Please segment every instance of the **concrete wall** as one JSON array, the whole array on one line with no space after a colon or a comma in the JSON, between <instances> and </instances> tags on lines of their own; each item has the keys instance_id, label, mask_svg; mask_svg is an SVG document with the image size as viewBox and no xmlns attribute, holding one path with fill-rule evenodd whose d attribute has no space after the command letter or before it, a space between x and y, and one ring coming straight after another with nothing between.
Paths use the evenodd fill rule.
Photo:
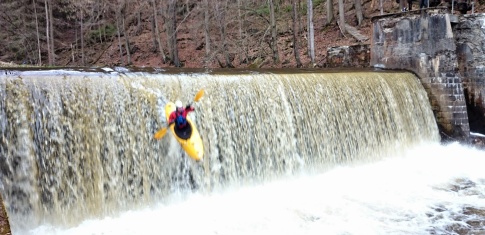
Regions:
<instances>
[{"instance_id":1,"label":"concrete wall","mask_svg":"<svg viewBox=\"0 0 485 235\"><path fill-rule=\"evenodd\" d=\"M485 14L474 14L472 15L464 15L460 17L456 25L453 25L453 31L455 35L457 50L458 68L463 77L463 82L465 98L466 101L470 127L471 131L485 134Z\"/></svg>"},{"instance_id":2,"label":"concrete wall","mask_svg":"<svg viewBox=\"0 0 485 235\"><path fill-rule=\"evenodd\" d=\"M456 20L454 16L437 12L435 13L424 11L415 11L398 14L381 16L372 18L373 29L370 65L374 67L379 67L389 69L402 69L414 72L421 78L422 83L428 94L438 125L443 140L457 140L461 141L468 140L470 131L462 82L463 78L458 71L458 64L456 44L451 22Z\"/></svg>"}]
</instances>

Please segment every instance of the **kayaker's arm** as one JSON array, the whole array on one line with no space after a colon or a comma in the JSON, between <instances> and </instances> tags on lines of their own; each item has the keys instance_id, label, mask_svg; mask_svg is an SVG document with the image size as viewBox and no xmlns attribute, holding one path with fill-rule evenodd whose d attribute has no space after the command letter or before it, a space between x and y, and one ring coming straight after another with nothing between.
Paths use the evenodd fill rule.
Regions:
<instances>
[{"instance_id":1,"label":"kayaker's arm","mask_svg":"<svg viewBox=\"0 0 485 235\"><path fill-rule=\"evenodd\" d=\"M168 124L169 125L173 124L175 122L176 114L175 112L172 112L169 117Z\"/></svg>"},{"instance_id":2,"label":"kayaker's arm","mask_svg":"<svg viewBox=\"0 0 485 235\"><path fill-rule=\"evenodd\" d=\"M193 104L188 104L185 109L186 109L187 112L193 111L196 109L191 105Z\"/></svg>"}]
</instances>

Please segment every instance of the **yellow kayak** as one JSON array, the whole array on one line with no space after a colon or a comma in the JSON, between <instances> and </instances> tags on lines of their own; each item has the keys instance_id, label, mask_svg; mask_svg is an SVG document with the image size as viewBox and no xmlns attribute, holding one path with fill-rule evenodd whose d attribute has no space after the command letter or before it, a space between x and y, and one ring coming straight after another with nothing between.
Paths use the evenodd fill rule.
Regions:
<instances>
[{"instance_id":1,"label":"yellow kayak","mask_svg":"<svg viewBox=\"0 0 485 235\"><path fill-rule=\"evenodd\" d=\"M203 145L202 140L199 133L197 129L188 115L187 120L188 125L182 129L178 129L175 124L171 124L169 128L186 153L193 159L197 161L201 160L203 156ZM172 102L168 102L165 107L165 112L167 120L167 124L170 115L175 109L175 104Z\"/></svg>"}]
</instances>

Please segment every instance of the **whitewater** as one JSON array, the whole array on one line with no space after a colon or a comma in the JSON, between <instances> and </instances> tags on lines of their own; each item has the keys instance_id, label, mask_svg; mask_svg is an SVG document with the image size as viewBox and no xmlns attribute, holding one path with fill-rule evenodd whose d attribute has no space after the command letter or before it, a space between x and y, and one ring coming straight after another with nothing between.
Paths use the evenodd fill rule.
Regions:
<instances>
[{"instance_id":1,"label":"whitewater","mask_svg":"<svg viewBox=\"0 0 485 235\"><path fill-rule=\"evenodd\" d=\"M88 219L73 227L57 227L46 224L20 234L57 235L96 234L102 235L118 234L184 234L195 233L200 235L219 234L344 234L348 235L371 234L457 234L456 231L465 231L469 234L485 231L485 156L485 152L455 143L444 145L436 143L427 143L406 150L379 161L357 165L336 167L323 173L289 178L282 177L274 181L247 186L233 187L209 193L199 192L175 195L155 205L137 210L126 211L114 216Z\"/></svg>"}]
</instances>

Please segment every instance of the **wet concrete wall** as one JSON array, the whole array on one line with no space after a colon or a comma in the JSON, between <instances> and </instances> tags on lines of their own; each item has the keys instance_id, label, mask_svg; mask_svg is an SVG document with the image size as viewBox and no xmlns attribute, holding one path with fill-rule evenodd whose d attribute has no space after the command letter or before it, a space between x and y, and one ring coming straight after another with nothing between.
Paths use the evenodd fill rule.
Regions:
<instances>
[{"instance_id":1,"label":"wet concrete wall","mask_svg":"<svg viewBox=\"0 0 485 235\"><path fill-rule=\"evenodd\" d=\"M443 140L467 140L470 133L468 118L463 86L463 78L458 69L457 48L451 23L456 21L456 16L444 13L428 11L414 11L391 15L380 16L372 19L373 29L370 65L374 67L389 69L402 69L411 71L417 74L428 94L439 128Z\"/></svg>"},{"instance_id":2,"label":"wet concrete wall","mask_svg":"<svg viewBox=\"0 0 485 235\"><path fill-rule=\"evenodd\" d=\"M465 98L467 105L468 116L471 131L485 134L485 48L485 14L462 15L453 27L453 31L455 35L457 51L458 66L459 70L463 77L463 83Z\"/></svg>"}]
</instances>

